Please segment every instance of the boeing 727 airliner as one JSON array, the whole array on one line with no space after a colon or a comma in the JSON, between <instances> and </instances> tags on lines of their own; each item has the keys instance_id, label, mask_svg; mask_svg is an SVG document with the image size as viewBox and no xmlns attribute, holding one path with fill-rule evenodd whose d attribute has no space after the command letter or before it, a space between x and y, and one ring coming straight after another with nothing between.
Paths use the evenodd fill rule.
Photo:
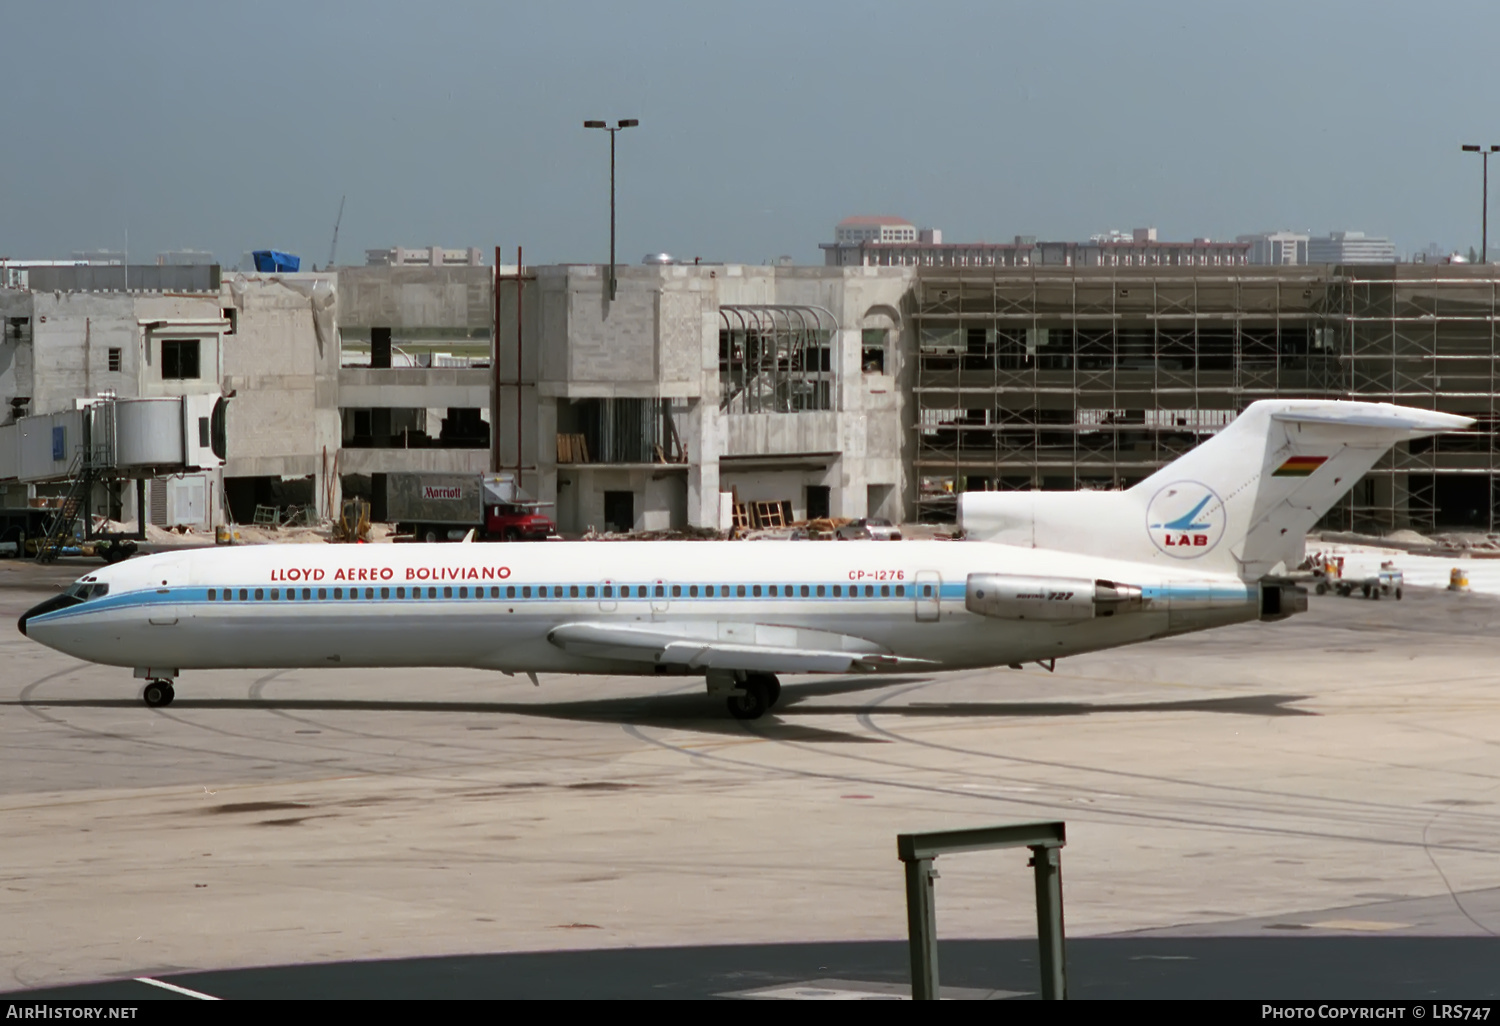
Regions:
<instances>
[{"instance_id":1,"label":"boeing 727 airliner","mask_svg":"<svg viewBox=\"0 0 1500 1026\"><path fill-rule=\"evenodd\" d=\"M62 652L97 663L133 668L148 706L168 705L183 671L209 668L476 667L535 676L538 672L699 675L737 718L757 718L778 701L780 673L912 671L1017 665L1252 620L1279 620L1306 608L1306 593L1283 577L1302 560L1305 533L1394 443L1470 426L1469 418L1384 404L1304 400L1260 400L1206 443L1126 491L969 493L959 505L967 542L653 542L355 546L280 545L186 551L139 557L91 574L20 617L21 632Z\"/></svg>"}]
</instances>

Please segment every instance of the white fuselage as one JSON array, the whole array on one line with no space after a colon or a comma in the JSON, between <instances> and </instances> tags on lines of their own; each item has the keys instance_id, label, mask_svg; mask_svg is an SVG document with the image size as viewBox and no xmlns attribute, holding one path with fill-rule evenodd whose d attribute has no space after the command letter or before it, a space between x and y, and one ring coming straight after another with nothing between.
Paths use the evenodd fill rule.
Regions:
<instances>
[{"instance_id":1,"label":"white fuselage","mask_svg":"<svg viewBox=\"0 0 1500 1026\"><path fill-rule=\"evenodd\" d=\"M634 674L692 671L628 658L578 654L551 640L554 630L573 624L636 627L730 640L840 636L846 643L943 668L968 668L1042 660L1247 620L1260 613L1260 586L1233 577L1068 553L977 542L561 542L453 545L282 545L193 550L139 557L82 578L97 595L73 606L32 616L23 629L39 642L88 661L135 668L474 667L505 671ZM967 611L964 590L970 573L1117 581L1141 588L1145 600L1129 614L1071 622L997 619Z\"/></svg>"}]
</instances>

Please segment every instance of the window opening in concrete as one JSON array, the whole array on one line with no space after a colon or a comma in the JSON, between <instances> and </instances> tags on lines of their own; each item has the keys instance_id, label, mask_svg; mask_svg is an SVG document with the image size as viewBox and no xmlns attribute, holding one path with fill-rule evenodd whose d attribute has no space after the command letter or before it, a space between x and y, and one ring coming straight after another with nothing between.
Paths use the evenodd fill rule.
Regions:
<instances>
[{"instance_id":1,"label":"window opening in concrete","mask_svg":"<svg viewBox=\"0 0 1500 1026\"><path fill-rule=\"evenodd\" d=\"M863 371L867 373L884 373L886 369L886 355L889 333L889 329L883 328L868 329L862 329L862 354L861 361Z\"/></svg>"},{"instance_id":2,"label":"window opening in concrete","mask_svg":"<svg viewBox=\"0 0 1500 1026\"><path fill-rule=\"evenodd\" d=\"M111 347L107 349L108 369L109 372L120 372L122 368L122 349L115 347Z\"/></svg>"},{"instance_id":3,"label":"window opening in concrete","mask_svg":"<svg viewBox=\"0 0 1500 1026\"><path fill-rule=\"evenodd\" d=\"M721 410L732 413L789 413L835 409L837 394L834 350L838 331L838 320L826 309L814 306L752 305L727 305L720 308L720 352Z\"/></svg>"},{"instance_id":4,"label":"window opening in concrete","mask_svg":"<svg viewBox=\"0 0 1500 1026\"><path fill-rule=\"evenodd\" d=\"M390 369L392 352L392 330L388 327L371 327L370 368L375 369Z\"/></svg>"},{"instance_id":5,"label":"window opening in concrete","mask_svg":"<svg viewBox=\"0 0 1500 1026\"><path fill-rule=\"evenodd\" d=\"M238 319L238 308L230 307L228 308L222 308L223 317L229 323L225 335L231 335L236 334Z\"/></svg>"},{"instance_id":6,"label":"window opening in concrete","mask_svg":"<svg viewBox=\"0 0 1500 1026\"><path fill-rule=\"evenodd\" d=\"M161 341L161 363L163 380L195 380L200 378L200 340L196 339L169 340Z\"/></svg>"},{"instance_id":7,"label":"window opening in concrete","mask_svg":"<svg viewBox=\"0 0 1500 1026\"><path fill-rule=\"evenodd\" d=\"M620 398L616 399L591 398L559 403L558 409L557 457L559 463L686 463L687 455L676 426L678 419L688 414L689 404L682 400Z\"/></svg>"},{"instance_id":8,"label":"window opening in concrete","mask_svg":"<svg viewBox=\"0 0 1500 1026\"><path fill-rule=\"evenodd\" d=\"M807 485L806 490L806 513L808 519L829 518L831 509L831 490L829 486Z\"/></svg>"},{"instance_id":9,"label":"window opening in concrete","mask_svg":"<svg viewBox=\"0 0 1500 1026\"><path fill-rule=\"evenodd\" d=\"M627 491L605 491L604 496L604 516L606 529L615 532L627 532L633 530L635 521L634 510L634 493Z\"/></svg>"}]
</instances>

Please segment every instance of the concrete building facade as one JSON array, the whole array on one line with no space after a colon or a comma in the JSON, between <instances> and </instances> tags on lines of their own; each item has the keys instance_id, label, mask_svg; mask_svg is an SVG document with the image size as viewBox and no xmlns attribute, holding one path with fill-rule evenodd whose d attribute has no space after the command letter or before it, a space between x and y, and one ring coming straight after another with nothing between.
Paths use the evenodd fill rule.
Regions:
<instances>
[{"instance_id":1,"label":"concrete building facade","mask_svg":"<svg viewBox=\"0 0 1500 1026\"><path fill-rule=\"evenodd\" d=\"M517 337L521 338L519 387L501 385L498 417L500 469L519 467L526 485L555 506L564 532L722 526L724 495L741 503L784 503L796 516L902 516L909 491L901 400L907 330L902 306L913 276L904 270L675 265L618 268L618 298L607 303L600 268L593 266L544 267L501 277L499 380L516 382Z\"/></svg>"},{"instance_id":2,"label":"concrete building facade","mask_svg":"<svg viewBox=\"0 0 1500 1026\"><path fill-rule=\"evenodd\" d=\"M1337 231L1326 236L1312 237L1308 243L1308 263L1338 265L1379 264L1394 264L1397 260L1395 246L1389 239L1371 236L1359 231Z\"/></svg>"},{"instance_id":3,"label":"concrete building facade","mask_svg":"<svg viewBox=\"0 0 1500 1026\"><path fill-rule=\"evenodd\" d=\"M1309 234L1289 231L1278 231L1238 236L1237 241L1251 244L1248 259L1249 264L1259 266L1301 266L1309 263Z\"/></svg>"}]
</instances>

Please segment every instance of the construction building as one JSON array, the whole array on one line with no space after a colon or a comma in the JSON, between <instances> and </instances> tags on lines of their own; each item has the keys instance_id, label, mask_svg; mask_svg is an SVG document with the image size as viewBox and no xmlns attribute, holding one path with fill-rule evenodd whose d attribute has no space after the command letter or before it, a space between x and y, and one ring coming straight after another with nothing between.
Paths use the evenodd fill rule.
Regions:
<instances>
[{"instance_id":1,"label":"construction building","mask_svg":"<svg viewBox=\"0 0 1500 1026\"><path fill-rule=\"evenodd\" d=\"M65 419L100 402L225 397L223 461L165 463L100 478L90 508L113 518L205 527L294 510L326 517L346 494L368 495L379 516L389 474L513 472L527 491L550 504L564 533L772 524L814 516L950 520L963 489L1125 488L1191 448L1259 397L1380 399L1477 417L1476 431L1398 447L1329 519L1346 527L1496 527L1500 518L1495 325L1500 277L1489 265L1248 266L1243 242L1216 267L1190 242L1183 263L1149 263L1165 243L1133 235L1075 244L1052 262L1046 243L1017 242L1032 264L769 266L656 264L618 267L612 301L600 265L539 266L411 263L302 274L222 272L218 266L28 263L23 284L0 290L0 506L64 494L78 443ZM944 245L934 242L859 243L887 247Z\"/></svg>"},{"instance_id":2,"label":"construction building","mask_svg":"<svg viewBox=\"0 0 1500 1026\"><path fill-rule=\"evenodd\" d=\"M1497 272L1486 267L1387 266L1155 270L1041 268L1029 272L925 269L917 277L911 312L918 346L912 380L913 415L919 430L913 470L919 481L916 513L924 519L952 519L956 493L969 489L1127 488L1195 446L1255 399L1277 397L1342 398L1393 402L1477 417L1475 432L1398 445L1330 516L1330 523L1362 528L1465 526L1495 530L1500 521L1495 482L1500 470L1500 445L1495 430L1500 381L1496 377Z\"/></svg>"}]
</instances>

